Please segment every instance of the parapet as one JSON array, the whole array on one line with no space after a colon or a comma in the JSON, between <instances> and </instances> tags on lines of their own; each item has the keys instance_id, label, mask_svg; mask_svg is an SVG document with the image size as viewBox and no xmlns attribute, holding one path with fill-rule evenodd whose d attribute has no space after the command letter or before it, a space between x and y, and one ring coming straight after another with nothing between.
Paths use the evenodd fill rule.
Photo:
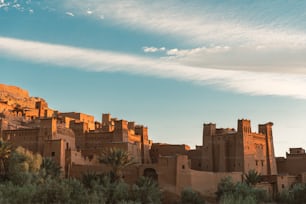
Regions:
<instances>
[{"instance_id":1,"label":"parapet","mask_svg":"<svg viewBox=\"0 0 306 204\"><path fill-rule=\"evenodd\" d=\"M203 127L204 125L203 132L203 136L208 136L215 135L216 133L216 124L212 123L204 123Z\"/></svg>"},{"instance_id":2,"label":"parapet","mask_svg":"<svg viewBox=\"0 0 306 204\"><path fill-rule=\"evenodd\" d=\"M246 133L251 133L251 121L247 119L238 119L237 130L238 132L243 133L243 132Z\"/></svg>"},{"instance_id":3,"label":"parapet","mask_svg":"<svg viewBox=\"0 0 306 204\"><path fill-rule=\"evenodd\" d=\"M289 148L289 153L292 154L305 154L305 149L301 148Z\"/></svg>"},{"instance_id":4,"label":"parapet","mask_svg":"<svg viewBox=\"0 0 306 204\"><path fill-rule=\"evenodd\" d=\"M102 116L102 123L108 124L111 120L111 114L109 113L103 113Z\"/></svg>"},{"instance_id":5,"label":"parapet","mask_svg":"<svg viewBox=\"0 0 306 204\"><path fill-rule=\"evenodd\" d=\"M128 122L128 129L133 130L135 130L135 122Z\"/></svg>"},{"instance_id":6,"label":"parapet","mask_svg":"<svg viewBox=\"0 0 306 204\"><path fill-rule=\"evenodd\" d=\"M216 134L225 134L236 133L236 130L233 128L217 128L216 130Z\"/></svg>"}]
</instances>

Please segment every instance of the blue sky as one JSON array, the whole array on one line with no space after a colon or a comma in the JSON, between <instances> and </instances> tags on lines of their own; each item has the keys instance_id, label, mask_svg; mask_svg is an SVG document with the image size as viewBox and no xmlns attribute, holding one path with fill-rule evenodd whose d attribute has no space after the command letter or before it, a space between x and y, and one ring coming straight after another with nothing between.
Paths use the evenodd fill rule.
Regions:
<instances>
[{"instance_id":1,"label":"blue sky","mask_svg":"<svg viewBox=\"0 0 306 204\"><path fill-rule=\"evenodd\" d=\"M51 1L27 0L0 0L0 83L10 84L20 86L30 91L31 95L44 97L49 103L49 107L63 111L79 111L94 115L100 121L102 112L109 112L116 117L135 121L148 126L151 139L156 142L185 143L193 147L202 143L202 123L213 122L219 127L236 127L238 118L252 119L253 131L257 131L257 124L270 121L274 122L274 141L276 155L284 155L289 147L306 147L306 28L305 13L306 1L266 1L262 0L252 1L241 0L221 1L139 1L55 0Z\"/></svg>"}]
</instances>

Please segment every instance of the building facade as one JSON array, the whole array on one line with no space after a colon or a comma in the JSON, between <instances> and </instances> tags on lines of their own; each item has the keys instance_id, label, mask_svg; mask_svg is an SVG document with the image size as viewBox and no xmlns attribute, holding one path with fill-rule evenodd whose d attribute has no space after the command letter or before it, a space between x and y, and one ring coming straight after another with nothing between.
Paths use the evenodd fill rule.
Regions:
<instances>
[{"instance_id":1,"label":"building facade","mask_svg":"<svg viewBox=\"0 0 306 204\"><path fill-rule=\"evenodd\" d=\"M195 150L189 150L189 157L191 161L191 168L196 170L216 172L243 172L245 173L252 169L254 169L262 175L277 175L277 169L274 151L272 129L273 123L269 122L258 126L258 133L252 132L250 120L238 120L237 130L230 128L216 128L216 124L208 123L210 124L204 124L203 131L203 142L202 146L197 146Z\"/></svg>"}]
</instances>

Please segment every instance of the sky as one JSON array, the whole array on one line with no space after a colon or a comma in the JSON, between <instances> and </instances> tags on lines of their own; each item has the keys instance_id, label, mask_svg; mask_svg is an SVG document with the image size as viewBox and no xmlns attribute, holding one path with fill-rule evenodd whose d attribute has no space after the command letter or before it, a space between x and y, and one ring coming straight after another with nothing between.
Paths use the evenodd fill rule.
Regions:
<instances>
[{"instance_id":1,"label":"sky","mask_svg":"<svg viewBox=\"0 0 306 204\"><path fill-rule=\"evenodd\" d=\"M155 142L162 142L176 144L189 144L191 148L202 144L202 133L203 123L211 122L222 128L237 128L237 119L250 119L252 123L252 132L258 132L257 125L270 121L274 123L273 130L275 152L276 156L284 156L290 147L306 147L306 1L288 0L192 0L144 1L130 0L121 1L101 0L0 0L0 83L19 86L29 91L30 95L44 97L51 108L64 112L76 111L94 115L96 120L101 121L101 113L111 113L114 117L121 118L148 126L150 138Z\"/></svg>"}]
</instances>

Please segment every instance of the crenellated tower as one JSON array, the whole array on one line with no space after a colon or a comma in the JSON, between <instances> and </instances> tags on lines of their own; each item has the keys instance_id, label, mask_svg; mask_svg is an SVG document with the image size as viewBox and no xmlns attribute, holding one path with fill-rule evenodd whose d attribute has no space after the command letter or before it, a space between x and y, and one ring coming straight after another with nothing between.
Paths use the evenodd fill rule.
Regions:
<instances>
[{"instance_id":1,"label":"crenellated tower","mask_svg":"<svg viewBox=\"0 0 306 204\"><path fill-rule=\"evenodd\" d=\"M266 143L266 152L267 174L270 175L275 175L277 174L277 170L275 156L274 151L273 136L272 129L273 123L271 122L269 122L265 124L260 124L258 128L259 128L259 133L265 135Z\"/></svg>"}]
</instances>

